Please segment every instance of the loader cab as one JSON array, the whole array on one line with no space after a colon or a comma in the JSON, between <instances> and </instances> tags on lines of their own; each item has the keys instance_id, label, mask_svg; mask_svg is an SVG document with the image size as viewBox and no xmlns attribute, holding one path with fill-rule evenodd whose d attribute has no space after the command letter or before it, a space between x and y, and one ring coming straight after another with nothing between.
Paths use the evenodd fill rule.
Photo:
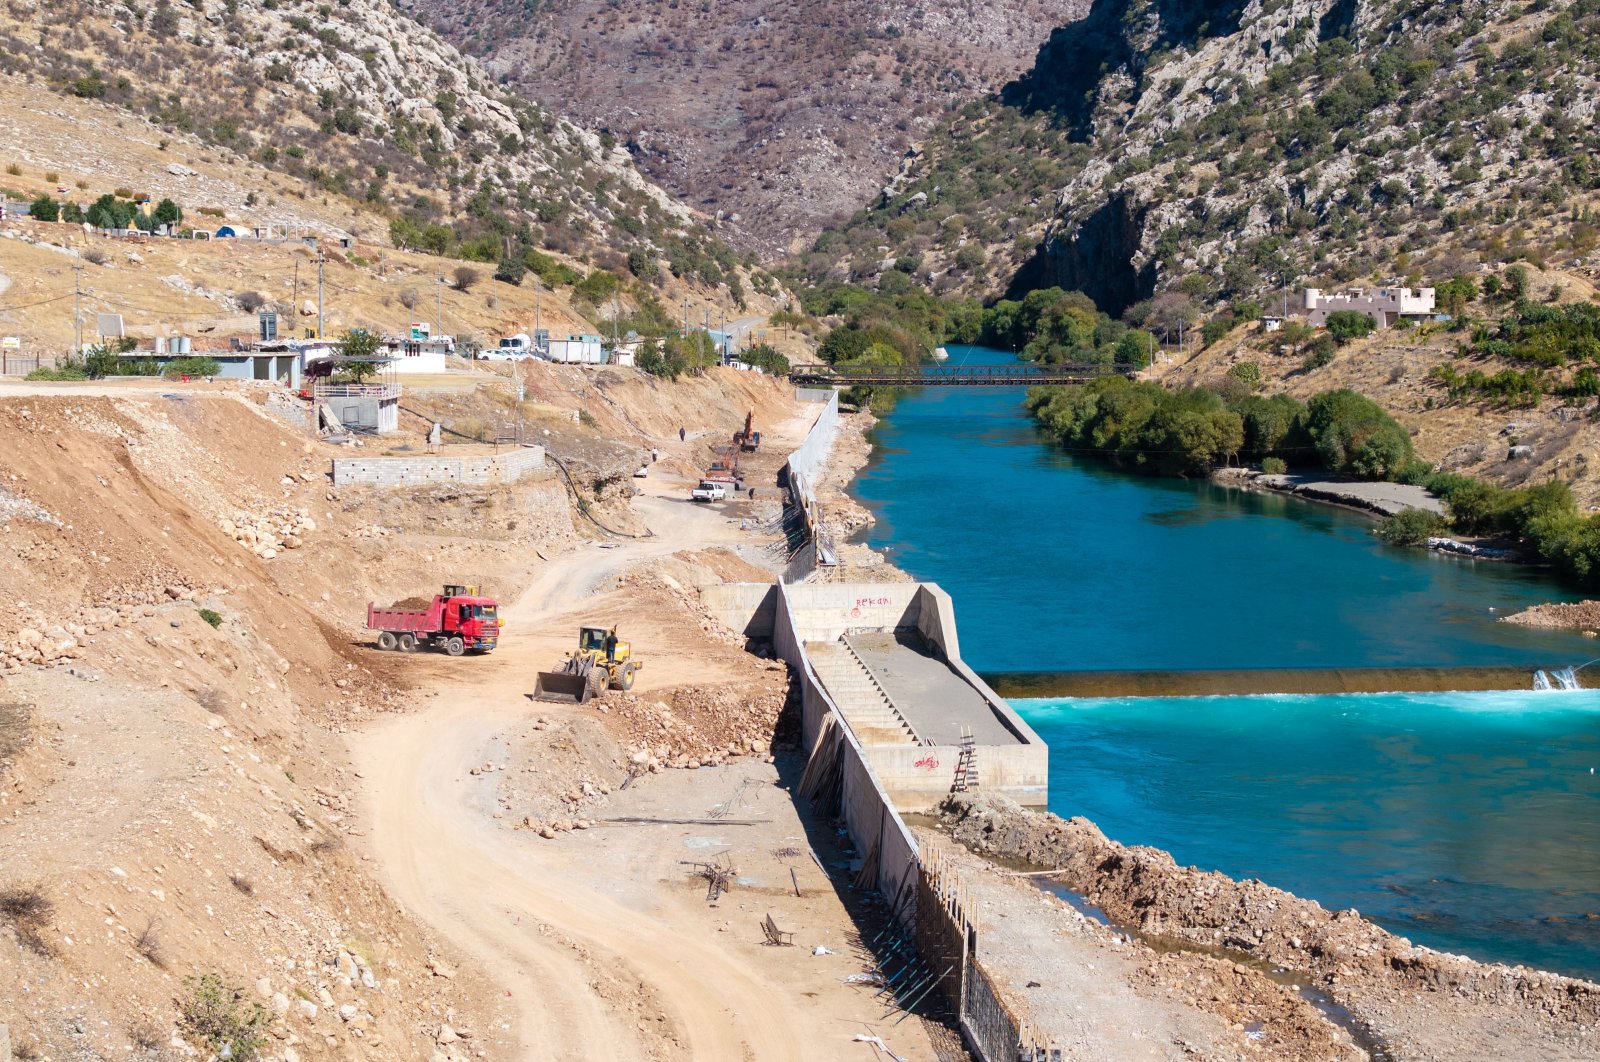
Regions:
<instances>
[{"instance_id":1,"label":"loader cab","mask_svg":"<svg viewBox=\"0 0 1600 1062\"><path fill-rule=\"evenodd\" d=\"M581 628L579 646L580 651L597 651L603 653L606 648L606 641L608 633L608 628L595 626L586 626Z\"/></svg>"}]
</instances>

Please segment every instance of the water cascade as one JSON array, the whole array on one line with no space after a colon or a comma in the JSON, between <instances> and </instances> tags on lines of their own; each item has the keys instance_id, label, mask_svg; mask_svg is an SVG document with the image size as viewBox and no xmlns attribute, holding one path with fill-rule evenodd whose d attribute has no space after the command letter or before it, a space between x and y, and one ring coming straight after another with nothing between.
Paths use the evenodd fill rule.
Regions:
<instances>
[{"instance_id":1,"label":"water cascade","mask_svg":"<svg viewBox=\"0 0 1600 1062\"><path fill-rule=\"evenodd\" d=\"M1576 669L1572 667L1567 667L1547 672L1541 669L1535 671L1533 678L1533 690L1576 690L1581 688L1576 676Z\"/></svg>"}]
</instances>

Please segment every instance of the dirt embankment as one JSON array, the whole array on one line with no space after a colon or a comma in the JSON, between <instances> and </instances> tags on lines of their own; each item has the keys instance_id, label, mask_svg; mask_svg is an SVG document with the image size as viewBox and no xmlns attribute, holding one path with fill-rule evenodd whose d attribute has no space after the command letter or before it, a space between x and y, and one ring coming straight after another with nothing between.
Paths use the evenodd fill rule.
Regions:
<instances>
[{"instance_id":1,"label":"dirt embankment","mask_svg":"<svg viewBox=\"0 0 1600 1062\"><path fill-rule=\"evenodd\" d=\"M346 451L309 438L257 400L259 387L216 384L166 388L47 388L0 400L0 701L0 889L0 1001L28 1000L26 1010L0 1010L15 1049L39 1057L169 1057L199 1035L179 1022L179 1004L202 989L191 979L211 975L242 991L238 1009L264 1008L268 1055L283 1059L513 1057L504 987L375 885L358 771L344 741L375 718L413 710L409 688L443 661L375 652L362 629L365 604L429 595L444 581L475 583L509 605L536 571L559 574L599 533L576 515L567 487L552 474L488 487L334 488L328 461ZM742 422L748 399L777 410L781 384L720 373L673 392L656 417L720 439ZM595 425L565 419L562 440L646 452L652 441L605 407L590 380L566 381L566 409L596 408ZM704 725L672 746L710 762L745 730ZM705 634L666 594L650 596L665 627ZM657 383L630 374L616 383L643 416ZM504 662L537 670L571 641L569 625L534 657ZM675 573L739 567L732 553Z\"/></svg>"},{"instance_id":2,"label":"dirt embankment","mask_svg":"<svg viewBox=\"0 0 1600 1062\"><path fill-rule=\"evenodd\" d=\"M1591 636L1600 631L1600 601L1587 600L1574 603L1547 603L1534 606L1501 618L1501 622L1539 629L1570 629L1579 630Z\"/></svg>"},{"instance_id":3,"label":"dirt embankment","mask_svg":"<svg viewBox=\"0 0 1600 1062\"><path fill-rule=\"evenodd\" d=\"M1112 921L1151 937L1169 938L1208 948L1220 948L1301 972L1354 1014L1400 1057L1577 1059L1595 1057L1594 1029L1600 1018L1600 985L1520 967L1486 964L1416 946L1347 911L1335 912L1257 881L1238 882L1217 873L1179 866L1166 851L1111 842L1089 821L1026 811L1005 798L957 795L941 809L942 820L955 839L980 853L1054 871L1053 877L1104 911Z\"/></svg>"}]
</instances>

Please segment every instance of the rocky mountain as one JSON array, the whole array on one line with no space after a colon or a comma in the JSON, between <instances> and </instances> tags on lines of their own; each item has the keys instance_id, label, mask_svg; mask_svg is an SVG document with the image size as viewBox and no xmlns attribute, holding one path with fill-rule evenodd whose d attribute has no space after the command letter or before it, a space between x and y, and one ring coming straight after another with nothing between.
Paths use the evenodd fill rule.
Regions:
<instances>
[{"instance_id":1,"label":"rocky mountain","mask_svg":"<svg viewBox=\"0 0 1600 1062\"><path fill-rule=\"evenodd\" d=\"M623 148L497 86L481 65L380 0L192 0L136 5L94 0L10 0L0 11L0 52L11 71L64 94L114 103L179 134L196 134L225 156L260 163L310 183L311 193L355 200L371 219L365 237L391 233L397 243L492 262L521 248L558 250L655 283L667 274L739 294L745 281L765 289L770 280L742 271L732 251L708 234L693 212L641 176Z\"/></svg>"},{"instance_id":2,"label":"rocky mountain","mask_svg":"<svg viewBox=\"0 0 1600 1062\"><path fill-rule=\"evenodd\" d=\"M718 3L681 3L677 0L401 0L403 8L426 20L522 93L624 142L644 172L690 204L723 221L718 234L765 257L804 248L824 225L841 221L896 169L909 146L923 138L949 106L991 91L1024 70L1050 27L1083 14L1086 0L941 0L873 2L866 0L724 0Z\"/></svg>"},{"instance_id":3,"label":"rocky mountain","mask_svg":"<svg viewBox=\"0 0 1600 1062\"><path fill-rule=\"evenodd\" d=\"M1591 201L1600 181L1600 140L1593 123L1600 54L1600 5L1592 0L1474 0L1446 5L1394 0L1096 0L1086 19L1056 28L1026 75L944 121L874 203L818 243L805 267L814 279L909 277L943 290L982 295L1054 285L1084 291L1114 315L1170 286L1208 300L1257 297L1297 283L1333 285L1361 278L1438 280L1516 258L1586 270L1600 234Z\"/></svg>"}]
</instances>

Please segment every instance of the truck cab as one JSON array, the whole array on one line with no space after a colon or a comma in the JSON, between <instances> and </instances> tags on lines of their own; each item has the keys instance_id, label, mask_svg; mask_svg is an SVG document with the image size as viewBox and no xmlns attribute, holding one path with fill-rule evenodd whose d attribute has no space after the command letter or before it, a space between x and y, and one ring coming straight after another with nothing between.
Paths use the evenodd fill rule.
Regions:
<instances>
[{"instance_id":1,"label":"truck cab","mask_svg":"<svg viewBox=\"0 0 1600 1062\"><path fill-rule=\"evenodd\" d=\"M443 600L442 628L446 635L459 633L467 649L481 651L493 649L497 644L501 626L497 611L497 604L493 599L476 597L456 596Z\"/></svg>"},{"instance_id":2,"label":"truck cab","mask_svg":"<svg viewBox=\"0 0 1600 1062\"><path fill-rule=\"evenodd\" d=\"M728 497L729 489L725 482L703 478L691 493L692 500L704 502L722 501Z\"/></svg>"}]
</instances>

